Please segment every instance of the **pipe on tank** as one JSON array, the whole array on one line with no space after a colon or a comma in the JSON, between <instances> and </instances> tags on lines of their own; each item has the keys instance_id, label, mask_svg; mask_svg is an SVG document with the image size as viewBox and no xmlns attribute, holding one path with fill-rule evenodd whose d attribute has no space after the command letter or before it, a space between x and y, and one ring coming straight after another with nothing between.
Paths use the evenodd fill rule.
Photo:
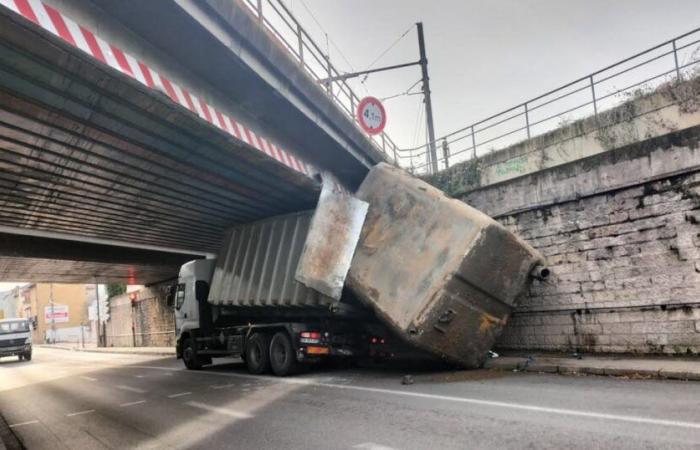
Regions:
<instances>
[{"instance_id":1,"label":"pipe on tank","mask_svg":"<svg viewBox=\"0 0 700 450\"><path fill-rule=\"evenodd\" d=\"M540 280L544 280L548 278L551 273L550 269L547 267L543 265L536 265L532 270L530 273L530 276L536 279Z\"/></svg>"}]
</instances>

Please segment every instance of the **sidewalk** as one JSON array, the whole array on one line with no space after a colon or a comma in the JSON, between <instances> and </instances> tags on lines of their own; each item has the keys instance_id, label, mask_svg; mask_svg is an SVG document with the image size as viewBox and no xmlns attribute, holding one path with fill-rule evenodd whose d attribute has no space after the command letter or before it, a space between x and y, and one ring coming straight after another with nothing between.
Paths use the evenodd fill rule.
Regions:
<instances>
[{"instance_id":1,"label":"sidewalk","mask_svg":"<svg viewBox=\"0 0 700 450\"><path fill-rule=\"evenodd\" d=\"M175 347L98 347L88 347L82 348L77 344L59 344L43 344L35 345L35 347L76 351L100 353L113 353L122 354L145 355L175 356Z\"/></svg>"},{"instance_id":2,"label":"sidewalk","mask_svg":"<svg viewBox=\"0 0 700 450\"><path fill-rule=\"evenodd\" d=\"M527 353L529 354L507 355L489 359L484 368L496 370L520 371L546 373L603 375L636 378L652 378L700 381L700 358L684 357L658 356L637 357L628 355L610 356L582 355L580 359L568 354Z\"/></svg>"}]
</instances>

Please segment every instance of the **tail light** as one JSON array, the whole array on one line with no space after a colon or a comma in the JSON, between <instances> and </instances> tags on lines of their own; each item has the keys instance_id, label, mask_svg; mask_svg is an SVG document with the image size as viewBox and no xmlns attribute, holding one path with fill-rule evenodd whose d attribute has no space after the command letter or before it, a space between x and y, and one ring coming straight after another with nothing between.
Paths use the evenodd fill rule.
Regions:
<instances>
[{"instance_id":1,"label":"tail light","mask_svg":"<svg viewBox=\"0 0 700 450\"><path fill-rule=\"evenodd\" d=\"M321 337L321 333L317 331L305 331L300 333L300 341L303 343L320 343Z\"/></svg>"}]
</instances>

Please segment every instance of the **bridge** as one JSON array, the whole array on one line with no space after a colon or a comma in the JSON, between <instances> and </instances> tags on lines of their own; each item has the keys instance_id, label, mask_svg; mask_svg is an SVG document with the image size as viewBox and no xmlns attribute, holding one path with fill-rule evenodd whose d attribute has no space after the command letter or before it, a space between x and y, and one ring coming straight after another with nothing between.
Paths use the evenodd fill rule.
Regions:
<instances>
[{"instance_id":1,"label":"bridge","mask_svg":"<svg viewBox=\"0 0 700 450\"><path fill-rule=\"evenodd\" d=\"M174 277L181 262L216 253L224 229L232 225L314 206L319 190L319 173L327 173L348 189L356 187L372 164L396 157L396 146L385 134L370 140L352 120L358 98L343 81L322 85L317 80L339 73L280 1L225 0L158 2L94 0L0 0L0 259L0 277L7 280L153 282Z\"/></svg>"}]
</instances>

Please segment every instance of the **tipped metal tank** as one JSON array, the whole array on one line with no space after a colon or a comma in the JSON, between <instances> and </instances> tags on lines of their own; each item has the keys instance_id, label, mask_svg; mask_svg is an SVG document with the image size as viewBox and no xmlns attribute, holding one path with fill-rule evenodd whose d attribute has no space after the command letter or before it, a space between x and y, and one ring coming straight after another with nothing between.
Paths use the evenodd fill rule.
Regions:
<instances>
[{"instance_id":1,"label":"tipped metal tank","mask_svg":"<svg viewBox=\"0 0 700 450\"><path fill-rule=\"evenodd\" d=\"M460 201L448 198L443 192L388 164L379 164L372 169L361 185L355 196L369 203L369 208L347 278L347 285L397 332L409 342L435 355L468 368L480 367L504 326L511 312L527 286L532 270L542 275L543 258L538 252L491 218Z\"/></svg>"}]
</instances>

